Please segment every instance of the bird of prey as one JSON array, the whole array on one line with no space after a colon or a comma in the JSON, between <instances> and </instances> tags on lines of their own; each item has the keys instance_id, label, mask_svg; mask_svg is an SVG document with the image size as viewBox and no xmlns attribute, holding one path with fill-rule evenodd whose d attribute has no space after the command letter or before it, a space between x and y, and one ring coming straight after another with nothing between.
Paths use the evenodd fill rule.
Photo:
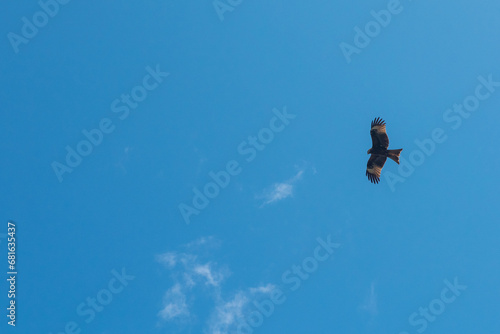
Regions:
<instances>
[{"instance_id":1,"label":"bird of prey","mask_svg":"<svg viewBox=\"0 0 500 334\"><path fill-rule=\"evenodd\" d=\"M386 127L385 122L379 116L371 122L371 128L370 133L372 140L372 147L367 152L367 154L371 154L367 164L366 174L369 180L373 183L378 184L380 180L381 171L385 163L387 158L389 158L399 164L399 156L402 149L388 150L389 142L388 136L386 132Z\"/></svg>"}]
</instances>

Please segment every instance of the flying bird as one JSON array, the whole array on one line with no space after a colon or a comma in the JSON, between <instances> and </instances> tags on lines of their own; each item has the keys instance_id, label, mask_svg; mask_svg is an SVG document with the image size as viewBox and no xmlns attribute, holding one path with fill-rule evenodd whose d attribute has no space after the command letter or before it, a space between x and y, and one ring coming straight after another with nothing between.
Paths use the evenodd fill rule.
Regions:
<instances>
[{"instance_id":1,"label":"flying bird","mask_svg":"<svg viewBox=\"0 0 500 334\"><path fill-rule=\"evenodd\" d=\"M369 180L373 183L378 184L380 180L381 171L388 157L399 164L399 156L402 149L388 150L389 142L388 136L386 132L386 127L385 122L379 116L371 122L371 128L370 133L372 140L372 147L367 152L367 154L371 154L367 164L366 174Z\"/></svg>"}]
</instances>

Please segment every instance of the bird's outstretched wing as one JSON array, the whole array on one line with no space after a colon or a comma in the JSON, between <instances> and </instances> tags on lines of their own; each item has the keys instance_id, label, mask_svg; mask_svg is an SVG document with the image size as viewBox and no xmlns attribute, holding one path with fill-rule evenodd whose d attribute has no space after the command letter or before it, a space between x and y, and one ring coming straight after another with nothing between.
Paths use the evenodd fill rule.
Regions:
<instances>
[{"instance_id":1,"label":"bird's outstretched wing","mask_svg":"<svg viewBox=\"0 0 500 334\"><path fill-rule=\"evenodd\" d=\"M371 122L371 127L370 134L372 138L372 148L382 147L385 149L387 149L389 145L389 141L388 136L386 132L386 128L385 121L378 117Z\"/></svg>"},{"instance_id":2,"label":"bird's outstretched wing","mask_svg":"<svg viewBox=\"0 0 500 334\"><path fill-rule=\"evenodd\" d=\"M380 155L372 154L368 160L366 174L369 180L373 183L378 184L380 180L380 177L382 169L386 161L387 157L382 155Z\"/></svg>"}]
</instances>

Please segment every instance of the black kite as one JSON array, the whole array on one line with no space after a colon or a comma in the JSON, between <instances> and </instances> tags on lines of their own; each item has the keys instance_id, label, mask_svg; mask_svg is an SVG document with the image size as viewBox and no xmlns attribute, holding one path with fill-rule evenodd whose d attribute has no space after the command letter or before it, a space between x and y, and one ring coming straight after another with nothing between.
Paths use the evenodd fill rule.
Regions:
<instances>
[{"instance_id":1,"label":"black kite","mask_svg":"<svg viewBox=\"0 0 500 334\"><path fill-rule=\"evenodd\" d=\"M388 150L389 142L388 136L386 132L386 126L384 121L378 117L371 122L371 128L370 133L372 140L372 147L367 152L367 154L371 154L367 164L366 174L371 182L377 184L380 180L381 171L388 157L399 164L399 156L402 149Z\"/></svg>"}]
</instances>

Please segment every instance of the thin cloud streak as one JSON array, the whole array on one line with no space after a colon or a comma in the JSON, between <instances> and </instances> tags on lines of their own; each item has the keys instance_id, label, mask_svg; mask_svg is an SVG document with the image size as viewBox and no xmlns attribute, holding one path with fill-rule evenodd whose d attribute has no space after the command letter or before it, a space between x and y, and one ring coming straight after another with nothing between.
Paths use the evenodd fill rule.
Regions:
<instances>
[{"instance_id":1,"label":"thin cloud streak","mask_svg":"<svg viewBox=\"0 0 500 334\"><path fill-rule=\"evenodd\" d=\"M220 302L218 306L216 306L211 318L207 324L208 329L207 333L214 334L224 334L229 333L232 327L236 326L239 318L240 320L243 316L243 310L245 306L249 302L247 298L243 292L238 292L231 301L227 302Z\"/></svg>"},{"instance_id":2,"label":"thin cloud streak","mask_svg":"<svg viewBox=\"0 0 500 334\"><path fill-rule=\"evenodd\" d=\"M183 290L181 284L177 283L170 289L166 293L164 299L164 307L158 314L162 319L168 321L174 318L185 316L189 316L189 312L188 307L186 303L186 297L182 290Z\"/></svg>"},{"instance_id":3,"label":"thin cloud streak","mask_svg":"<svg viewBox=\"0 0 500 334\"><path fill-rule=\"evenodd\" d=\"M361 304L360 308L368 313L373 317L377 315L378 313L377 299L377 295L375 291L375 284L373 281L370 286L370 290L369 294L362 305Z\"/></svg>"},{"instance_id":4,"label":"thin cloud streak","mask_svg":"<svg viewBox=\"0 0 500 334\"><path fill-rule=\"evenodd\" d=\"M211 265L212 264L208 263L204 265L199 265L194 268L194 272L199 275L205 278L207 282L206 283L213 286L218 286L223 279L224 279L224 275L220 272L213 271L211 268Z\"/></svg>"},{"instance_id":5,"label":"thin cloud streak","mask_svg":"<svg viewBox=\"0 0 500 334\"><path fill-rule=\"evenodd\" d=\"M181 247L186 252L167 252L156 256L156 261L170 270L174 285L166 291L163 297L162 306L157 315L162 322L174 322L178 324L197 323L200 319L193 312L197 296L203 298L208 296L214 303L210 306L209 317L204 322L203 332L207 334L233 334L252 306L252 301L269 296L275 287L271 284L265 284L254 287L238 289L228 294L222 291L224 281L230 274L229 270L212 261L203 261L199 259L204 255L199 253L218 246L219 242L211 237L204 237Z\"/></svg>"},{"instance_id":6,"label":"thin cloud streak","mask_svg":"<svg viewBox=\"0 0 500 334\"><path fill-rule=\"evenodd\" d=\"M229 301L218 300L207 326L208 330L204 333L211 334L229 334L236 333L237 328L241 321L243 321L251 306L253 301L270 295L275 286L271 284L266 284L268 285L244 289L240 289L235 293L233 298Z\"/></svg>"},{"instance_id":7,"label":"thin cloud streak","mask_svg":"<svg viewBox=\"0 0 500 334\"><path fill-rule=\"evenodd\" d=\"M262 196L266 201L260 206L262 207L269 204L285 199L293 195L294 189L294 184L301 179L304 172L304 170L300 170L297 174L288 180L282 183L276 183L272 186L270 190L264 192Z\"/></svg>"},{"instance_id":8,"label":"thin cloud streak","mask_svg":"<svg viewBox=\"0 0 500 334\"><path fill-rule=\"evenodd\" d=\"M162 308L157 315L163 320L170 321L176 319L189 317L190 313L189 309L190 305L187 301L186 295L198 286L207 286L217 288L222 281L230 274L228 270L217 267L214 263L208 262L204 263L200 261L197 255L189 253L192 249L197 248L201 245L207 246L214 241L211 237L207 238L202 238L185 246L187 253L173 252L167 252L156 256L156 261L164 265L172 271L172 278L175 283L164 295Z\"/></svg>"}]
</instances>

